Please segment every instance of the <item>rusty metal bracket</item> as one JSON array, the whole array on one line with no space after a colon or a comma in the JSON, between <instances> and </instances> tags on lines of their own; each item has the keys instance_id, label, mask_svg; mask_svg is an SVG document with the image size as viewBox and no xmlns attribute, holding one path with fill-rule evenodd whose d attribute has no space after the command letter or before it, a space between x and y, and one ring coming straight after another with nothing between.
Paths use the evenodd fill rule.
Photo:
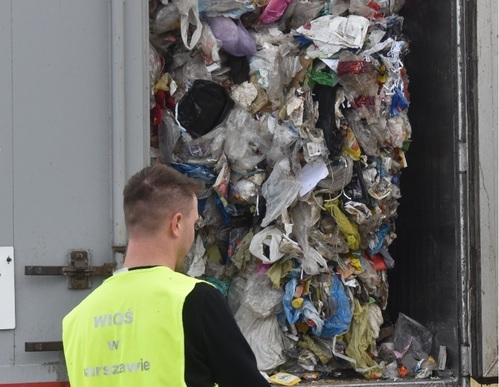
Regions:
<instances>
[{"instance_id":1,"label":"rusty metal bracket","mask_svg":"<svg viewBox=\"0 0 499 387\"><path fill-rule=\"evenodd\" d=\"M69 266L25 266L25 275L63 275L69 277L68 288L71 289L86 289L90 288L90 276L101 276L106 277L111 276L116 266L116 263L106 263L101 266L88 266L89 259L87 251L78 251L71 251L69 255Z\"/></svg>"}]
</instances>

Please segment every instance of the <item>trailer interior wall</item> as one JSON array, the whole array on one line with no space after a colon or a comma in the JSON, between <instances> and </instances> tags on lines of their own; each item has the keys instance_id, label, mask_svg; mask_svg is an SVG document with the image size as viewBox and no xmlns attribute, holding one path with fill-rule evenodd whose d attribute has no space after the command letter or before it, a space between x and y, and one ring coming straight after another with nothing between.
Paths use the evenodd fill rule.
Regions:
<instances>
[{"instance_id":1,"label":"trailer interior wall","mask_svg":"<svg viewBox=\"0 0 499 387\"><path fill-rule=\"evenodd\" d=\"M435 332L434 347L446 345L448 353L448 364L456 375L466 376L471 373L470 359L474 358L473 376L497 375L497 74L497 3L492 1L480 2L407 0L402 13L405 18L404 31L410 38L411 52L405 61L410 78L411 105L409 111L413 132L413 143L408 154L409 167L404 171L401 181L402 200L397 221L397 239L392 249L397 266L390 273L390 309L394 320L399 311L411 316ZM477 35L482 47L478 62L481 73L477 85L475 48ZM485 295L481 309L470 310L475 285L479 303L481 294ZM476 112L477 90L480 96ZM470 335L473 327L474 342ZM470 320L476 324L469 327Z\"/></svg>"}]
</instances>

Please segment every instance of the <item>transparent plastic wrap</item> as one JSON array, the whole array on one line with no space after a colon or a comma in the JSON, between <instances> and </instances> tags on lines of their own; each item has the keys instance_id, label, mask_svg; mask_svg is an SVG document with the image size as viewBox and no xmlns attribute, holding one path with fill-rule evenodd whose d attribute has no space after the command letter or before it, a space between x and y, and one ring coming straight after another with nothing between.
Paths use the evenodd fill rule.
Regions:
<instances>
[{"instance_id":1,"label":"transparent plastic wrap","mask_svg":"<svg viewBox=\"0 0 499 387\"><path fill-rule=\"evenodd\" d=\"M372 156L376 156L379 152L379 146L384 143L379 141L382 136L379 132L379 124L375 123L370 124L367 120L360 115L358 111L353 111L349 109L344 112L345 115L355 135L365 154Z\"/></svg>"},{"instance_id":2,"label":"transparent plastic wrap","mask_svg":"<svg viewBox=\"0 0 499 387\"><path fill-rule=\"evenodd\" d=\"M432 346L433 333L418 322L402 313L399 313L393 336L394 348L394 353L397 359L409 368L414 363L420 360L425 359L429 356Z\"/></svg>"},{"instance_id":3,"label":"transparent plastic wrap","mask_svg":"<svg viewBox=\"0 0 499 387\"><path fill-rule=\"evenodd\" d=\"M199 12L205 17L209 17L224 16L228 18L238 19L245 13L254 11L255 7L252 1L248 0L199 0Z\"/></svg>"},{"instance_id":4,"label":"transparent plastic wrap","mask_svg":"<svg viewBox=\"0 0 499 387\"><path fill-rule=\"evenodd\" d=\"M291 167L288 159L284 158L275 164L274 169L262 187L262 193L267 202L267 211L265 217L262 221L262 226L265 227L278 217L281 213L291 205L296 199L300 190L301 186L296 179L291 173Z\"/></svg>"},{"instance_id":5,"label":"transparent plastic wrap","mask_svg":"<svg viewBox=\"0 0 499 387\"><path fill-rule=\"evenodd\" d=\"M265 155L270 148L271 144L271 140L270 136L261 135L261 127L258 121L252 118L251 114L247 111L239 107L235 107L230 114L225 124L227 128L224 152L227 156L233 169L240 173L250 172L254 170L258 163L265 159Z\"/></svg>"},{"instance_id":6,"label":"transparent plastic wrap","mask_svg":"<svg viewBox=\"0 0 499 387\"><path fill-rule=\"evenodd\" d=\"M221 47L222 43L216 38L211 29L208 23L204 21L202 22L203 28L203 33L199 41L200 48L208 71L213 71L219 69L221 65L219 51Z\"/></svg>"},{"instance_id":7,"label":"transparent plastic wrap","mask_svg":"<svg viewBox=\"0 0 499 387\"><path fill-rule=\"evenodd\" d=\"M171 75L179 87L174 95L178 102L183 97L196 80L204 80L208 81L212 80L212 76L208 70L203 56L201 52L197 50L192 52L190 52L183 50L178 50L174 55L173 59L175 66L171 66Z\"/></svg>"},{"instance_id":8,"label":"transparent plastic wrap","mask_svg":"<svg viewBox=\"0 0 499 387\"><path fill-rule=\"evenodd\" d=\"M325 234L316 228L311 230L309 238L309 242L311 246L315 248L325 259L330 260L337 260L339 254L348 252L348 246L343 236L342 236L337 228L335 232L329 234Z\"/></svg>"},{"instance_id":9,"label":"transparent plastic wrap","mask_svg":"<svg viewBox=\"0 0 499 387\"><path fill-rule=\"evenodd\" d=\"M191 249L186 257L186 261L190 263L188 267L187 274L192 277L199 277L204 274L205 270L205 266L206 264L204 255L206 251L205 247L204 247L202 238L198 235Z\"/></svg>"},{"instance_id":10,"label":"transparent plastic wrap","mask_svg":"<svg viewBox=\"0 0 499 387\"><path fill-rule=\"evenodd\" d=\"M154 90L154 87L161 75L161 72L163 68L163 60L152 45L153 44L149 44L149 76L150 90Z\"/></svg>"},{"instance_id":11,"label":"transparent plastic wrap","mask_svg":"<svg viewBox=\"0 0 499 387\"><path fill-rule=\"evenodd\" d=\"M227 301L234 315L238 310L241 305L241 300L244 294L246 287L247 279L240 275L235 275L231 280L230 285L227 296Z\"/></svg>"},{"instance_id":12,"label":"transparent plastic wrap","mask_svg":"<svg viewBox=\"0 0 499 387\"><path fill-rule=\"evenodd\" d=\"M175 146L177 142L181 136L181 130L176 123L172 112L165 108L162 112L162 120L158 127L158 136L160 156L161 162L165 164L170 164L173 160L173 153Z\"/></svg>"},{"instance_id":13,"label":"transparent plastic wrap","mask_svg":"<svg viewBox=\"0 0 499 387\"><path fill-rule=\"evenodd\" d=\"M349 10L351 14L359 15L369 19L382 16L381 8L375 1L367 0L350 0Z\"/></svg>"},{"instance_id":14,"label":"transparent plastic wrap","mask_svg":"<svg viewBox=\"0 0 499 387\"><path fill-rule=\"evenodd\" d=\"M177 7L174 3L168 3L158 11L151 25L153 33L159 34L177 29L178 29L180 22L180 15L179 11Z\"/></svg>"},{"instance_id":15,"label":"transparent plastic wrap","mask_svg":"<svg viewBox=\"0 0 499 387\"><path fill-rule=\"evenodd\" d=\"M312 275L318 274L327 267L327 262L319 252L310 246L308 241L310 232L313 226L319 222L320 218L320 207L303 201L299 201L290 209L290 213L293 223L293 234L297 240L303 252L302 267L305 273Z\"/></svg>"},{"instance_id":16,"label":"transparent plastic wrap","mask_svg":"<svg viewBox=\"0 0 499 387\"><path fill-rule=\"evenodd\" d=\"M333 160L330 166L330 172L329 176L319 181L318 186L319 188L323 188L331 193L339 192L347 185L351 182L353 171L353 161L349 156L346 156Z\"/></svg>"},{"instance_id":17,"label":"transparent plastic wrap","mask_svg":"<svg viewBox=\"0 0 499 387\"><path fill-rule=\"evenodd\" d=\"M214 166L222 155L226 129L224 126L220 126L206 135L193 140L189 135L183 135L176 144L174 158L175 161L201 165Z\"/></svg>"},{"instance_id":18,"label":"transparent plastic wrap","mask_svg":"<svg viewBox=\"0 0 499 387\"><path fill-rule=\"evenodd\" d=\"M300 0L293 0L286 9L282 17L279 21L282 30L286 30L289 29L293 30L298 28L306 23L311 21L318 16L319 12L324 8L324 3L322 0L316 1L309 1L305 2Z\"/></svg>"},{"instance_id":19,"label":"transparent plastic wrap","mask_svg":"<svg viewBox=\"0 0 499 387\"><path fill-rule=\"evenodd\" d=\"M356 276L361 280L363 284L370 294L374 294L376 291L378 284L379 286L380 279L376 271L372 262L368 259L361 257L360 259L363 271L363 272Z\"/></svg>"},{"instance_id":20,"label":"transparent plastic wrap","mask_svg":"<svg viewBox=\"0 0 499 387\"><path fill-rule=\"evenodd\" d=\"M337 70L339 83L343 86L346 94L352 98L360 96L376 96L378 92L378 72L373 63L365 61L361 58L348 54L340 59Z\"/></svg>"},{"instance_id":21,"label":"transparent plastic wrap","mask_svg":"<svg viewBox=\"0 0 499 387\"><path fill-rule=\"evenodd\" d=\"M259 86L266 90L266 94L271 102L274 109L279 108L284 99L283 94L283 83L281 68L282 57L280 53L279 47L266 43L264 43L263 47L250 57L250 76L254 74L257 78Z\"/></svg>"},{"instance_id":22,"label":"transparent plastic wrap","mask_svg":"<svg viewBox=\"0 0 499 387\"><path fill-rule=\"evenodd\" d=\"M399 148L403 148L404 142L410 138L412 131L410 123L406 113L402 111L402 113L388 119L387 122L387 129L390 139L390 143L394 146Z\"/></svg>"},{"instance_id":23,"label":"transparent plastic wrap","mask_svg":"<svg viewBox=\"0 0 499 387\"><path fill-rule=\"evenodd\" d=\"M290 157L292 152L291 147L299 140L299 133L291 127L279 124L277 119L272 116L267 116L262 125L267 125L268 130L272 135L272 144L267 153L267 163L273 167L276 161L286 157Z\"/></svg>"}]
</instances>

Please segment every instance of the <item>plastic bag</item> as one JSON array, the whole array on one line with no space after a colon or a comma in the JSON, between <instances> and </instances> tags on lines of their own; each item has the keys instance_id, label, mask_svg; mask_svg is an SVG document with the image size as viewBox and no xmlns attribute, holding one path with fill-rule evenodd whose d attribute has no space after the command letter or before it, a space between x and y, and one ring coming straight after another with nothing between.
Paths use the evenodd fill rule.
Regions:
<instances>
[{"instance_id":1,"label":"plastic bag","mask_svg":"<svg viewBox=\"0 0 499 387\"><path fill-rule=\"evenodd\" d=\"M239 57L227 54L227 62L224 64L230 68L230 75L232 79L235 84L241 84L248 81L250 68L249 67L249 60L245 57Z\"/></svg>"},{"instance_id":2,"label":"plastic bag","mask_svg":"<svg viewBox=\"0 0 499 387\"><path fill-rule=\"evenodd\" d=\"M426 328L418 322L402 313L399 313L393 336L395 356L399 359L405 356L411 357L417 361L423 359L427 358L430 353L432 345L432 333Z\"/></svg>"},{"instance_id":3,"label":"plastic bag","mask_svg":"<svg viewBox=\"0 0 499 387\"><path fill-rule=\"evenodd\" d=\"M329 316L325 321L321 336L322 337L328 338L342 334L346 332L350 326L352 318L352 313L350 301L345 291L344 285L339 277L333 274L331 277L329 304Z\"/></svg>"},{"instance_id":4,"label":"plastic bag","mask_svg":"<svg viewBox=\"0 0 499 387\"><path fill-rule=\"evenodd\" d=\"M362 16L369 19L373 18L378 17L378 18L383 16L381 12L380 13L381 8L375 1L367 0L350 0L349 10L351 14Z\"/></svg>"},{"instance_id":5,"label":"plastic bag","mask_svg":"<svg viewBox=\"0 0 499 387\"><path fill-rule=\"evenodd\" d=\"M199 41L200 46L207 69L211 72L220 68L220 61L219 50L221 46L221 41L217 40L210 27L209 24L203 21L202 23L203 27L203 33Z\"/></svg>"},{"instance_id":6,"label":"plastic bag","mask_svg":"<svg viewBox=\"0 0 499 387\"><path fill-rule=\"evenodd\" d=\"M375 124L371 125L365 120L356 112L347 109L344 113L354 133L356 138L361 146L365 154L371 156L375 156L379 153L379 148L378 137L379 139L378 131Z\"/></svg>"},{"instance_id":7,"label":"plastic bag","mask_svg":"<svg viewBox=\"0 0 499 387\"><path fill-rule=\"evenodd\" d=\"M259 23L267 24L275 22L281 18L289 4L293 0L270 0L267 6L263 10L259 19Z\"/></svg>"},{"instance_id":8,"label":"plastic bag","mask_svg":"<svg viewBox=\"0 0 499 387\"><path fill-rule=\"evenodd\" d=\"M343 145L343 138L342 134L336 125L334 111L332 108L336 101L336 88L319 84L314 87L314 98L319 104L319 117L315 125L318 128L322 129L324 133L324 137L329 151L329 158L332 160L338 156L341 153Z\"/></svg>"},{"instance_id":9,"label":"plastic bag","mask_svg":"<svg viewBox=\"0 0 499 387\"><path fill-rule=\"evenodd\" d=\"M337 200L332 201L329 206L332 215L336 221L338 225L340 230L343 234L348 243L349 249L353 250L357 250L360 246L360 236L357 228L355 224L351 223L346 215L342 212L340 208Z\"/></svg>"},{"instance_id":10,"label":"plastic bag","mask_svg":"<svg viewBox=\"0 0 499 387\"><path fill-rule=\"evenodd\" d=\"M221 15L235 19L239 18L244 14L255 10L255 7L250 0L199 0L199 12L205 17L216 17Z\"/></svg>"},{"instance_id":11,"label":"plastic bag","mask_svg":"<svg viewBox=\"0 0 499 387\"><path fill-rule=\"evenodd\" d=\"M179 11L177 7L174 3L167 4L157 12L156 16L152 24L152 31L157 34L159 34L177 29L179 28L180 15Z\"/></svg>"},{"instance_id":12,"label":"plastic bag","mask_svg":"<svg viewBox=\"0 0 499 387\"><path fill-rule=\"evenodd\" d=\"M291 2L285 11L279 22L279 25L283 25L286 27L281 30L292 29L290 30L296 29L308 22L316 18L322 8L324 8L324 2L320 0L318 1L309 1L305 2L296 0Z\"/></svg>"},{"instance_id":13,"label":"plastic bag","mask_svg":"<svg viewBox=\"0 0 499 387\"><path fill-rule=\"evenodd\" d=\"M290 209L290 213L293 221L293 232L303 252L302 267L305 272L310 275L317 275L327 267L327 263L326 261L319 252L309 246L308 240L311 228L320 221L320 208L316 205L311 205L308 203L302 201L298 201L297 204Z\"/></svg>"},{"instance_id":14,"label":"plastic bag","mask_svg":"<svg viewBox=\"0 0 499 387\"><path fill-rule=\"evenodd\" d=\"M184 45L188 50L192 50L196 45L201 37L202 31L202 25L199 18L198 1L196 0L173 0L173 2L177 7L180 15L181 31L181 35ZM192 34L190 43L188 37L188 31L190 25L194 25L195 30Z\"/></svg>"},{"instance_id":15,"label":"plastic bag","mask_svg":"<svg viewBox=\"0 0 499 387\"><path fill-rule=\"evenodd\" d=\"M167 109L162 109L162 120L158 127L158 135L159 147L161 162L165 164L170 164L173 160L173 153L175 146L181 135L181 130L176 123L172 112Z\"/></svg>"},{"instance_id":16,"label":"plastic bag","mask_svg":"<svg viewBox=\"0 0 499 387\"><path fill-rule=\"evenodd\" d=\"M237 312L241 304L241 300L244 294L246 288L246 284L247 280L241 275L237 275L231 279L231 280L227 296L227 301L232 312L234 314Z\"/></svg>"},{"instance_id":17,"label":"plastic bag","mask_svg":"<svg viewBox=\"0 0 499 387\"><path fill-rule=\"evenodd\" d=\"M264 371L272 370L282 364L286 361L283 351L287 346L285 337L275 316L271 315L266 318L259 318L249 309L242 305L235 315L235 319L241 331L254 353L257 361L257 366L259 370Z\"/></svg>"},{"instance_id":18,"label":"plastic bag","mask_svg":"<svg viewBox=\"0 0 499 387\"><path fill-rule=\"evenodd\" d=\"M155 48L149 43L149 74L150 90L154 90L154 87L160 76L163 66L163 62L160 56L157 52Z\"/></svg>"},{"instance_id":19,"label":"plastic bag","mask_svg":"<svg viewBox=\"0 0 499 387\"><path fill-rule=\"evenodd\" d=\"M272 140L272 144L267 154L267 162L272 168L276 161L286 157L291 157L291 147L299 140L299 133L288 125L281 125L275 117L268 115L263 125L266 124L270 133L273 135Z\"/></svg>"},{"instance_id":20,"label":"plastic bag","mask_svg":"<svg viewBox=\"0 0 499 387\"><path fill-rule=\"evenodd\" d=\"M357 298L354 301L354 311L351 328L345 335L348 345L345 351L346 355L355 360L355 363L352 365L356 371L362 373L366 379L380 378L381 374L381 371L378 365L369 355L372 349L373 337L373 333L370 327L367 306L363 308Z\"/></svg>"},{"instance_id":21,"label":"plastic bag","mask_svg":"<svg viewBox=\"0 0 499 387\"><path fill-rule=\"evenodd\" d=\"M204 247L202 238L198 235L185 260L188 266L187 275L193 277L199 277L204 274L206 264L204 255L206 251Z\"/></svg>"},{"instance_id":22,"label":"plastic bag","mask_svg":"<svg viewBox=\"0 0 499 387\"><path fill-rule=\"evenodd\" d=\"M239 57L253 55L256 51L256 45L252 37L244 27L240 21L236 22L229 18L218 16L207 20L215 37L221 41L222 41L222 49L232 55Z\"/></svg>"},{"instance_id":23,"label":"plastic bag","mask_svg":"<svg viewBox=\"0 0 499 387\"><path fill-rule=\"evenodd\" d=\"M265 159L265 155L270 147L270 138L266 134L261 132L261 127L257 121L253 119L249 112L239 107L235 107L228 117L225 124L227 128L224 151L228 158L233 169L239 173L246 173L254 170L258 163Z\"/></svg>"},{"instance_id":24,"label":"plastic bag","mask_svg":"<svg viewBox=\"0 0 499 387\"><path fill-rule=\"evenodd\" d=\"M315 307L308 298L308 296L302 297L301 291L299 295L296 295L298 284L298 279L292 277L285 286L285 292L282 301L283 306L287 321L291 324L293 324L300 320L305 322L312 327L312 331L315 335L320 336L324 323Z\"/></svg>"},{"instance_id":25,"label":"plastic bag","mask_svg":"<svg viewBox=\"0 0 499 387\"><path fill-rule=\"evenodd\" d=\"M410 138L412 130L411 126L406 113L402 112L401 113L387 120L387 128L389 135L390 139L390 143L394 146L399 148L403 148L405 141Z\"/></svg>"},{"instance_id":26,"label":"plastic bag","mask_svg":"<svg viewBox=\"0 0 499 387\"><path fill-rule=\"evenodd\" d=\"M259 318L265 318L282 310L283 291L279 288L273 287L270 278L265 275L265 274L257 272L248 278L243 296L241 299L241 304L250 309L253 314Z\"/></svg>"},{"instance_id":27,"label":"plastic bag","mask_svg":"<svg viewBox=\"0 0 499 387\"><path fill-rule=\"evenodd\" d=\"M177 118L180 124L188 131L190 135L196 138L206 134L223 122L234 105L234 101L230 97L225 89L220 85L214 82L203 80L196 80L191 88L178 103L177 108L178 113Z\"/></svg>"},{"instance_id":28,"label":"plastic bag","mask_svg":"<svg viewBox=\"0 0 499 387\"><path fill-rule=\"evenodd\" d=\"M279 50L279 47L264 42L264 46L249 58L250 68L250 75L255 75L259 86L266 90L266 93L269 99L272 103L273 109L280 108L283 100L283 81L281 69L282 57Z\"/></svg>"},{"instance_id":29,"label":"plastic bag","mask_svg":"<svg viewBox=\"0 0 499 387\"><path fill-rule=\"evenodd\" d=\"M275 164L274 169L262 187L262 194L267 202L267 211L265 217L262 221L262 226L265 227L278 217L279 215L295 201L299 193L301 186L294 176L291 173L291 168L289 160L285 158Z\"/></svg>"},{"instance_id":30,"label":"plastic bag","mask_svg":"<svg viewBox=\"0 0 499 387\"><path fill-rule=\"evenodd\" d=\"M279 260L284 254L280 250L280 245L283 233L274 226L266 228L255 234L250 243L249 250L254 256L266 263L273 263Z\"/></svg>"},{"instance_id":31,"label":"plastic bag","mask_svg":"<svg viewBox=\"0 0 499 387\"><path fill-rule=\"evenodd\" d=\"M345 54L338 64L338 68L337 69L339 82L344 88L347 95L351 98L361 96L365 97L370 96L376 96L378 92L378 73L372 62L368 62L361 59L350 54Z\"/></svg>"}]
</instances>

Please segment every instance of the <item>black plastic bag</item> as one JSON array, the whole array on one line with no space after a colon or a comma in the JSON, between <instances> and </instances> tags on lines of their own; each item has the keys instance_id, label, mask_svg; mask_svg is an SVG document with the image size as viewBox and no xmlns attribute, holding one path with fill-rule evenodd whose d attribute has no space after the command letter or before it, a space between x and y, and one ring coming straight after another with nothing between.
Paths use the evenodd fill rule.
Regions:
<instances>
[{"instance_id":1,"label":"black plastic bag","mask_svg":"<svg viewBox=\"0 0 499 387\"><path fill-rule=\"evenodd\" d=\"M224 87L214 82L206 80L195 80L192 87L183 97L178 104L178 121L187 131L191 136L195 138L203 136L222 123L235 103L230 97Z\"/></svg>"},{"instance_id":2,"label":"black plastic bag","mask_svg":"<svg viewBox=\"0 0 499 387\"><path fill-rule=\"evenodd\" d=\"M336 125L334 110L336 99L336 88L320 84L316 84L313 90L314 98L319 104L319 116L315 126L323 131L325 140L329 153L329 159L332 160L340 154L343 146L343 137L340 130Z\"/></svg>"}]
</instances>

